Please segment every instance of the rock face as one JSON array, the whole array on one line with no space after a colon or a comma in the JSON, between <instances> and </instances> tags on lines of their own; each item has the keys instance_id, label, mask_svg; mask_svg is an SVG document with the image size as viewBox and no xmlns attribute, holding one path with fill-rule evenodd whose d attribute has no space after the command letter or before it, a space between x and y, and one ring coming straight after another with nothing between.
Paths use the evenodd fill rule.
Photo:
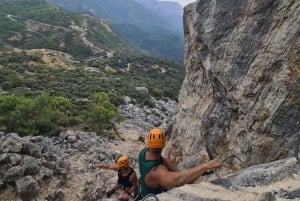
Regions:
<instances>
[{"instance_id":1,"label":"rock face","mask_svg":"<svg viewBox=\"0 0 300 201\"><path fill-rule=\"evenodd\" d=\"M158 196L160 201L188 200L207 201L269 201L300 200L300 189L298 184L300 177L300 169L299 165L294 158L289 158L269 163L252 166L241 171L227 176L221 176L217 173L206 180L196 184L186 185L169 191Z\"/></svg>"},{"instance_id":2,"label":"rock face","mask_svg":"<svg viewBox=\"0 0 300 201\"><path fill-rule=\"evenodd\" d=\"M185 53L185 62L186 74L180 93L178 110L173 120L173 124L167 153L179 162L196 156L205 160L210 157L218 156L222 158L233 154L238 155L246 166L262 163L291 156L295 135L300 129L300 1L260 0L262 1L244 0L235 1L229 0L218 1L214 0L198 0L196 4L189 4L184 11ZM231 163L240 168L240 162L234 159Z\"/></svg>"}]
</instances>

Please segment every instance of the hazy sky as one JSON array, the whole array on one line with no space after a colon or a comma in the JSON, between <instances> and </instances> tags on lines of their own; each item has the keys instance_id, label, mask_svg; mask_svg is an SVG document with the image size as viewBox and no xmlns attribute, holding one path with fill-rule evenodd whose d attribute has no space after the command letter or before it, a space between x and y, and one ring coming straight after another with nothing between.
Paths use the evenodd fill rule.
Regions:
<instances>
[{"instance_id":1,"label":"hazy sky","mask_svg":"<svg viewBox=\"0 0 300 201\"><path fill-rule=\"evenodd\" d=\"M158 0L161 1L168 1L177 2L181 4L183 6L187 5L187 4L192 2L196 2L196 0Z\"/></svg>"}]
</instances>

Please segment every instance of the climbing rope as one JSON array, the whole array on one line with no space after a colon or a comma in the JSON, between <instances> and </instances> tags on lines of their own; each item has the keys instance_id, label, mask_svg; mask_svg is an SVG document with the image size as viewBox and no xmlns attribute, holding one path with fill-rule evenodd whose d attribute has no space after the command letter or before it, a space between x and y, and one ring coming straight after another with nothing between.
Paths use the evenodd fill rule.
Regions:
<instances>
[{"instance_id":1,"label":"climbing rope","mask_svg":"<svg viewBox=\"0 0 300 201\"><path fill-rule=\"evenodd\" d=\"M155 194L149 194L144 197L143 197L141 192L141 188L139 185L138 193L134 196L136 197L132 196L129 192L130 197L132 197L133 201L150 201L152 200L159 201L159 200Z\"/></svg>"},{"instance_id":2,"label":"climbing rope","mask_svg":"<svg viewBox=\"0 0 300 201\"><path fill-rule=\"evenodd\" d=\"M296 136L295 149L294 155L297 161L300 163L300 132L299 131L297 138Z\"/></svg>"},{"instance_id":3,"label":"climbing rope","mask_svg":"<svg viewBox=\"0 0 300 201\"><path fill-rule=\"evenodd\" d=\"M245 168L245 165L243 161L237 156L233 154L229 156L222 160L222 164L223 163L232 158L236 158L237 159L240 161L242 167ZM223 186L227 186L227 185L223 180L219 174L217 173L217 169L215 168L214 167L213 171L215 175L223 185Z\"/></svg>"},{"instance_id":4,"label":"climbing rope","mask_svg":"<svg viewBox=\"0 0 300 201\"><path fill-rule=\"evenodd\" d=\"M244 162L237 156L233 154L234 155L231 155L222 160L223 163L226 161L231 158L235 158L239 160L240 162L242 167L245 168Z\"/></svg>"}]
</instances>

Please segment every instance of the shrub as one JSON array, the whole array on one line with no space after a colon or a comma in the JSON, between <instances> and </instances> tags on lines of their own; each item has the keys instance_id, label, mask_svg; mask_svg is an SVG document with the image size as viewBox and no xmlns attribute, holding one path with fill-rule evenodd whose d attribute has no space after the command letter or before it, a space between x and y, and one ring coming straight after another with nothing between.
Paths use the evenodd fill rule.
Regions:
<instances>
[{"instance_id":1,"label":"shrub","mask_svg":"<svg viewBox=\"0 0 300 201\"><path fill-rule=\"evenodd\" d=\"M61 126L65 126L69 125L69 119L71 118L72 108L70 103L67 99L60 97L52 97L45 93L44 93L32 98L28 98L21 96L0 96L0 124L6 127L8 132L14 132L18 133L23 136L28 135L49 135L58 134L54 132L60 130Z\"/></svg>"},{"instance_id":2,"label":"shrub","mask_svg":"<svg viewBox=\"0 0 300 201\"><path fill-rule=\"evenodd\" d=\"M101 133L106 129L112 128L112 124L111 121L119 116L117 108L111 102L110 104L109 98L107 94L103 92L92 95L90 98L90 101L87 113L88 124L89 124L91 128L95 129L97 133Z\"/></svg>"}]
</instances>

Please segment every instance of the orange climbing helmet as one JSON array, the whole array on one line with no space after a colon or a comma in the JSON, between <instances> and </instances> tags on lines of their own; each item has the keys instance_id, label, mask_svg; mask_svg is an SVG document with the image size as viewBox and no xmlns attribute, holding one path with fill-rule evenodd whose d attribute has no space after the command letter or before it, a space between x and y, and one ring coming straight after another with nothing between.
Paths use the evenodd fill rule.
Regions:
<instances>
[{"instance_id":1,"label":"orange climbing helmet","mask_svg":"<svg viewBox=\"0 0 300 201\"><path fill-rule=\"evenodd\" d=\"M150 130L147 136L147 148L154 149L163 149L165 145L165 138L163 130L160 128L154 128Z\"/></svg>"},{"instance_id":2,"label":"orange climbing helmet","mask_svg":"<svg viewBox=\"0 0 300 201\"><path fill-rule=\"evenodd\" d=\"M129 167L130 162L129 161L128 157L126 156L121 156L117 159L117 163L116 161L118 169L122 168L126 168Z\"/></svg>"}]
</instances>

